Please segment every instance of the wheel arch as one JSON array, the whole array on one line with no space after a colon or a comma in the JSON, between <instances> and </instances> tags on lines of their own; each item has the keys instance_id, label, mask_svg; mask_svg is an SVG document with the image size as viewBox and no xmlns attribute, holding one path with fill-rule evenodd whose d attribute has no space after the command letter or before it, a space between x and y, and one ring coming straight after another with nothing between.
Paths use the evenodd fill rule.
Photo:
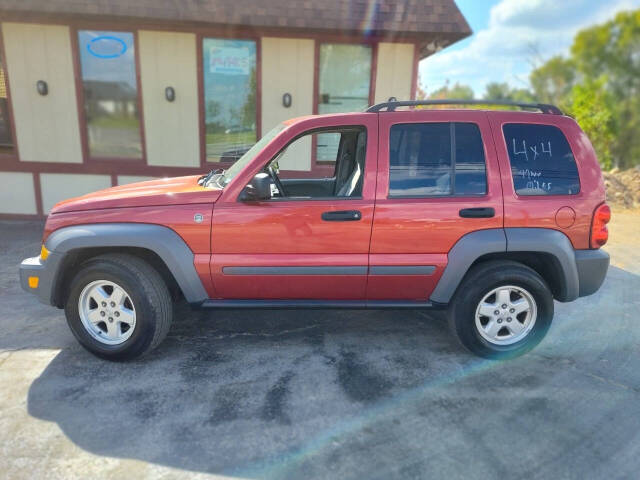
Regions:
<instances>
[{"instance_id":1,"label":"wheel arch","mask_svg":"<svg viewBox=\"0 0 640 480\"><path fill-rule=\"evenodd\" d=\"M59 268L59 272L53 287L52 300L55 306L59 308L63 308L67 298L68 292L68 288L75 275L77 267L94 258L106 254L129 254L134 256L143 260L153 267L161 276L168 288L172 298L175 302L185 295L177 282L174 276L160 256L152 250L147 248L133 247L86 247L72 250L67 253L62 260Z\"/></svg>"},{"instance_id":2,"label":"wheel arch","mask_svg":"<svg viewBox=\"0 0 640 480\"><path fill-rule=\"evenodd\" d=\"M505 260L516 261L532 268L546 281L556 299L563 302L575 300L579 292L579 282L574 251L570 241L563 233L555 230L542 228L507 228L481 230L464 235L448 253L448 264L430 299L433 302L446 304L450 301L470 269L477 264L492 260Z\"/></svg>"},{"instance_id":3,"label":"wheel arch","mask_svg":"<svg viewBox=\"0 0 640 480\"><path fill-rule=\"evenodd\" d=\"M194 267L194 254L178 234L167 227L149 224L113 223L65 227L52 233L47 239L45 246L52 253L50 257L58 262L52 286L51 303L59 307L63 305L65 300L65 287L73 277L75 268L83 262L95 256L107 253L127 253L135 255L150 263L164 279L172 294L182 294L189 303L200 303L209 298Z\"/></svg>"},{"instance_id":4,"label":"wheel arch","mask_svg":"<svg viewBox=\"0 0 640 480\"><path fill-rule=\"evenodd\" d=\"M566 288L564 278L564 273L558 259L548 252L523 251L521 252L503 252L491 253L483 255L478 258L470 265L469 270L474 267L480 264L498 260L516 262L529 267L541 276L547 284L555 299L566 298Z\"/></svg>"}]
</instances>

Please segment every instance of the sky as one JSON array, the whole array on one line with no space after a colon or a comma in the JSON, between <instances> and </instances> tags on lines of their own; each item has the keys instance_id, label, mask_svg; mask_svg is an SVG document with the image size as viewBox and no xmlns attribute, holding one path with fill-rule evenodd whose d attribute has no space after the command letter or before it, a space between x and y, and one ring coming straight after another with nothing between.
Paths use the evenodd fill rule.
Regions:
<instances>
[{"instance_id":1,"label":"sky","mask_svg":"<svg viewBox=\"0 0 640 480\"><path fill-rule=\"evenodd\" d=\"M473 35L421 61L419 66L420 84L429 94L449 82L452 86L457 82L471 86L477 98L483 95L487 82L506 82L515 88L529 87L528 78L531 69L553 56L560 54L568 54L574 35L580 30L591 25L604 22L614 17L617 12L640 8L640 0L454 0L473 30Z\"/></svg>"}]
</instances>

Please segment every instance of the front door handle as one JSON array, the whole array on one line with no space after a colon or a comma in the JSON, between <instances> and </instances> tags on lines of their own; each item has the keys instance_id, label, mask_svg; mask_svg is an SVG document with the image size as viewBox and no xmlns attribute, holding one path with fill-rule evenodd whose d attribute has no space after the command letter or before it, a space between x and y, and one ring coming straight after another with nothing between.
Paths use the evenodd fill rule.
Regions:
<instances>
[{"instance_id":1,"label":"front door handle","mask_svg":"<svg viewBox=\"0 0 640 480\"><path fill-rule=\"evenodd\" d=\"M362 216L361 212L357 210L346 210L344 211L333 211L323 212L321 216L322 220L327 221L357 221L361 220Z\"/></svg>"},{"instance_id":2,"label":"front door handle","mask_svg":"<svg viewBox=\"0 0 640 480\"><path fill-rule=\"evenodd\" d=\"M461 209L459 212L459 216L463 218L490 218L495 216L495 212L494 208L490 207L481 207L479 208L471 208Z\"/></svg>"}]
</instances>

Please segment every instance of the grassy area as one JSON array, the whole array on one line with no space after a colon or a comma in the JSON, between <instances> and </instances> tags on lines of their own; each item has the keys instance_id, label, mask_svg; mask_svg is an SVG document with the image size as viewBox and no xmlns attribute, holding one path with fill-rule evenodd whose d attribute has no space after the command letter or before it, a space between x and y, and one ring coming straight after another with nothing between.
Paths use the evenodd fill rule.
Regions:
<instances>
[{"instance_id":1,"label":"grassy area","mask_svg":"<svg viewBox=\"0 0 640 480\"><path fill-rule=\"evenodd\" d=\"M213 160L217 160L226 151L231 150L237 147L250 146L257 142L255 132L251 131L247 132L236 132L227 134L223 132L207 133L205 137L206 141L206 150L208 159Z\"/></svg>"},{"instance_id":2,"label":"grassy area","mask_svg":"<svg viewBox=\"0 0 640 480\"><path fill-rule=\"evenodd\" d=\"M247 132L236 132L227 134L223 132L209 133L206 134L206 143L220 145L218 144L235 145L253 145L256 141L256 137L255 132L251 131Z\"/></svg>"},{"instance_id":3,"label":"grassy area","mask_svg":"<svg viewBox=\"0 0 640 480\"><path fill-rule=\"evenodd\" d=\"M125 117L119 116L102 116L93 118L90 122L90 125L98 127L107 128L135 129L139 128L139 122L138 118L129 116Z\"/></svg>"}]
</instances>

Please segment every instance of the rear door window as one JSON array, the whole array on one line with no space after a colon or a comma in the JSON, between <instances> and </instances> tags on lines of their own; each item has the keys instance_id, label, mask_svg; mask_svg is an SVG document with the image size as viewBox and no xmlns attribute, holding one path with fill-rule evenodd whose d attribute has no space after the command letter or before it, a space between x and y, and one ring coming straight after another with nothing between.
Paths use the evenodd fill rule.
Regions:
<instances>
[{"instance_id":1,"label":"rear door window","mask_svg":"<svg viewBox=\"0 0 640 480\"><path fill-rule=\"evenodd\" d=\"M503 131L509 156L515 192L523 196L572 195L580 192L580 184L578 171L575 159L567 140L561 130L555 126L534 124L513 124L504 124Z\"/></svg>"},{"instance_id":2,"label":"rear door window","mask_svg":"<svg viewBox=\"0 0 640 480\"><path fill-rule=\"evenodd\" d=\"M480 131L477 125L472 123L414 123L393 125L390 132L390 174L389 197L465 196L485 194L487 190L486 173L484 150Z\"/></svg>"}]
</instances>

